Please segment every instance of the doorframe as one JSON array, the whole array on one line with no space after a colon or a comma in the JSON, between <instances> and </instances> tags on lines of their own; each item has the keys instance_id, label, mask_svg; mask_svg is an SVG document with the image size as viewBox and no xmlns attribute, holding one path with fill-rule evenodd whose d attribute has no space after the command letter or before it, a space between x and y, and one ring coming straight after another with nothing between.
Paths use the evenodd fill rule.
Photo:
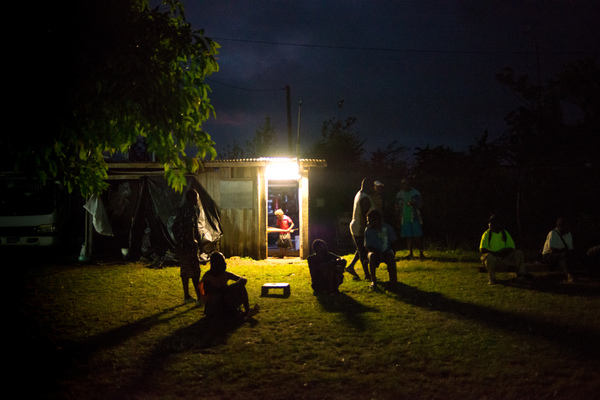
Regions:
<instances>
[{"instance_id":1,"label":"doorframe","mask_svg":"<svg viewBox=\"0 0 600 400\"><path fill-rule=\"evenodd\" d=\"M274 215L269 212L269 203L271 188L278 187L286 187L295 188L296 204L298 217L293 219L294 225L294 229L298 230L296 235L294 235L293 246L287 253L289 257L302 257L303 240L305 233L304 219L302 213L304 200L301 189L301 179L297 179L281 180L274 179L270 180L267 180L265 201L266 217L266 225L269 226L269 216ZM277 256L278 250L269 248L269 242L268 237L269 233L267 233L266 243L267 251L267 257ZM280 184L273 184L270 182L280 182Z\"/></svg>"}]
</instances>

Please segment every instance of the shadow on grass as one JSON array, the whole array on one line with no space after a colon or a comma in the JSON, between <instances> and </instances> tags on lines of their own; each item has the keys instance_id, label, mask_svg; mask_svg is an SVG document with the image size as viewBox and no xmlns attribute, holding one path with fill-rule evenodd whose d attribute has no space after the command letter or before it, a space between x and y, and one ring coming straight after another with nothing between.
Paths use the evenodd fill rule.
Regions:
<instances>
[{"instance_id":1,"label":"shadow on grass","mask_svg":"<svg viewBox=\"0 0 600 400\"><path fill-rule=\"evenodd\" d=\"M570 296L600 297L600 280L596 277L580 276L578 283L566 283L564 274L558 273L546 273L542 275L536 275L535 279L532 283L523 285L516 284L514 280L510 281L500 281L499 283L506 286L517 286L529 290L547 293L551 293Z\"/></svg>"},{"instance_id":2,"label":"shadow on grass","mask_svg":"<svg viewBox=\"0 0 600 400\"><path fill-rule=\"evenodd\" d=\"M204 317L192 324L176 331L170 336L157 345L157 353L171 354L179 352L185 352L192 351L212 353L214 348L222 345L226 345L229 338L236 330L246 323L256 325L259 321L252 319L245 321L241 318L212 318Z\"/></svg>"},{"instance_id":3,"label":"shadow on grass","mask_svg":"<svg viewBox=\"0 0 600 400\"><path fill-rule=\"evenodd\" d=\"M405 284L399 283L393 292L387 292L398 300L419 307L433 311L442 312L473 320L492 328L520 335L524 335L549 341L569 349L574 352L583 359L594 360L600 359L600 348L598 344L600 340L600 334L592 330L570 326L557 321L553 322L547 321L533 317L528 317L475 304L467 303L448 298L442 294L435 292L427 292Z\"/></svg>"},{"instance_id":4,"label":"shadow on grass","mask_svg":"<svg viewBox=\"0 0 600 400\"><path fill-rule=\"evenodd\" d=\"M567 283L565 274L555 271L547 271L549 272L535 273L532 281L519 282L516 278L508 279L497 279L499 285L510 287L516 287L527 290L571 296L594 297L600 297L600 280L596 273L577 271L578 281L575 283ZM487 275L487 271L479 269L479 272ZM503 272L515 272L513 271L500 271Z\"/></svg>"},{"instance_id":5,"label":"shadow on grass","mask_svg":"<svg viewBox=\"0 0 600 400\"><path fill-rule=\"evenodd\" d=\"M366 306L344 293L340 293L340 294L333 296L325 294L318 295L316 296L318 301L324 310L331 313L339 313L343 315L348 325L360 331L365 331L367 327L366 321L362 314L369 312L379 312L379 310L375 308Z\"/></svg>"},{"instance_id":6,"label":"shadow on grass","mask_svg":"<svg viewBox=\"0 0 600 400\"><path fill-rule=\"evenodd\" d=\"M213 318L203 317L195 323L179 329L156 345L153 350L146 356L140 365L139 372L124 385L116 389L116 392L105 398L126 398L131 393L144 393L145 388L153 386L153 382L161 377L163 372L163 367L169 365L169 359L179 353L205 353L209 354L216 353L215 348L226 344L230 336L239 328L246 323L253 325L259 323L254 319L245 321L241 318Z\"/></svg>"},{"instance_id":7,"label":"shadow on grass","mask_svg":"<svg viewBox=\"0 0 600 400\"><path fill-rule=\"evenodd\" d=\"M32 359L36 360L34 364L29 363L25 368L30 371L38 369L40 373L34 373L38 382L36 386L28 389L45 394L54 393L60 393L62 389L57 383L63 381L65 377L84 376L93 372L89 370L88 361L97 353L121 345L158 325L163 324L183 314L197 310L197 308L188 308L178 311L185 304L180 304L161 311L153 315L134 322L122 325L109 331L98 334L80 343L66 343L59 347L50 340L39 337L30 342L24 336L18 339L24 344L20 347L23 348L22 356L19 361L24 363Z\"/></svg>"},{"instance_id":8,"label":"shadow on grass","mask_svg":"<svg viewBox=\"0 0 600 400\"><path fill-rule=\"evenodd\" d=\"M227 344L229 337L240 327L245 323L256 324L256 320L252 319L245 321L240 318L232 318L214 319L203 317L190 325L177 330L154 345L149 352L140 355L136 371L125 380L122 385L108 388L104 394L104 398L127 398L130 393L144 393L145 387L152 387L152 382L160 378L165 366L169 365L169 359L179 353L197 352L206 353L214 353L216 347ZM163 317L183 305L179 305L160 312L152 316L114 329L109 332L98 335L80 344L69 346L61 351L60 358L62 362L58 363L56 355L47 358L53 365L51 370L55 372L54 381L60 375L68 376L72 378L79 375L84 376L93 372L86 367L88 361L99 351L120 345L142 334L157 325L162 324L187 312L198 312L200 309L194 307L188 308L167 317ZM60 393L61 387L49 388L52 392Z\"/></svg>"}]
</instances>

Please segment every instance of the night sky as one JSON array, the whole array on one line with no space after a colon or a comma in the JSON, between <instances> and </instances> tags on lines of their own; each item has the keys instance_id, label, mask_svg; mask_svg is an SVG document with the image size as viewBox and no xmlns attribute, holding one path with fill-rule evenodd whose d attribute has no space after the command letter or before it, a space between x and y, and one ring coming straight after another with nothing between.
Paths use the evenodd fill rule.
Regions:
<instances>
[{"instance_id":1,"label":"night sky","mask_svg":"<svg viewBox=\"0 0 600 400\"><path fill-rule=\"evenodd\" d=\"M201 1L184 1L187 19L196 30L202 29L222 46L219 56L220 71L210 76L211 98L218 117L205 123L204 127L217 143L218 150L236 140L241 145L251 139L268 114L278 133L278 144L287 146L286 84L290 87L293 137L299 133L302 152L319 139L323 122L331 119L356 117L355 132L367 141L367 151L383 148L393 141L408 148L444 145L459 151L464 150L487 130L492 140L506 132L505 115L520 104L516 96L496 81L495 76L505 67L512 67L518 75L528 74L535 83L538 77L538 59L542 83L559 71L565 63L591 57L600 58L600 3L595 1L291 1L205 0Z\"/></svg>"}]
</instances>

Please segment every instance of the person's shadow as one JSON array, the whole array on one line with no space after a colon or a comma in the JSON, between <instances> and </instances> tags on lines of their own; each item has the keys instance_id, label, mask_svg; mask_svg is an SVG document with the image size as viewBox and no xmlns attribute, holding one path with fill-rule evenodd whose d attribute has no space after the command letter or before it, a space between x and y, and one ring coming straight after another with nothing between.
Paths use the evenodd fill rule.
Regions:
<instances>
[{"instance_id":1,"label":"person's shadow","mask_svg":"<svg viewBox=\"0 0 600 400\"><path fill-rule=\"evenodd\" d=\"M365 331L367 327L366 321L362 314L369 312L378 312L379 310L375 308L367 306L357 301L353 298L344 293L341 293L333 296L325 294L316 295L318 301L325 311L332 313L339 313L344 316L347 324L360 331Z\"/></svg>"},{"instance_id":2,"label":"person's shadow","mask_svg":"<svg viewBox=\"0 0 600 400\"><path fill-rule=\"evenodd\" d=\"M145 387L151 387L154 380L159 379L165 366L169 364L169 358L178 353L216 353L219 347L226 345L231 335L244 324L256 325L258 321L252 318L245 320L240 317L205 317L188 326L183 327L164 339L154 347L153 351L148 354L140 365L140 370L136 378L118 388L118 392L107 398L125 398L128 393L143 393Z\"/></svg>"},{"instance_id":3,"label":"person's shadow","mask_svg":"<svg viewBox=\"0 0 600 400\"><path fill-rule=\"evenodd\" d=\"M432 311L437 311L473 320L481 324L496 329L550 341L560 346L569 348L583 358L595 360L600 360L600 348L596 345L600 340L600 334L593 329L589 329L583 326L577 327L566 325L558 321L551 321L533 316L525 316L518 313L502 310L487 306L480 305L449 298L439 292L428 292L399 282L393 291L387 292L388 296L393 296L396 300Z\"/></svg>"},{"instance_id":4,"label":"person's shadow","mask_svg":"<svg viewBox=\"0 0 600 400\"><path fill-rule=\"evenodd\" d=\"M180 329L167 338L166 337L158 347L162 347L162 351L169 353L194 350L201 351L209 351L209 349L226 344L230 336L245 323L255 325L259 322L254 319L245 320L240 317L208 317L204 316L196 322Z\"/></svg>"}]
</instances>

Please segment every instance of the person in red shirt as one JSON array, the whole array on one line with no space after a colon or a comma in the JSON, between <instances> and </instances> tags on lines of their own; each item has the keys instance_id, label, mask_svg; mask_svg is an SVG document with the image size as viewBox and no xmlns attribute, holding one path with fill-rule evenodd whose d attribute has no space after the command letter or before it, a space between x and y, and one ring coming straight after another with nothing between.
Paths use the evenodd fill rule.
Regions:
<instances>
[{"instance_id":1,"label":"person in red shirt","mask_svg":"<svg viewBox=\"0 0 600 400\"><path fill-rule=\"evenodd\" d=\"M285 257L288 249L292 247L291 240L291 233L294 223L290 217L284 214L284 213L281 209L277 209L274 214L277 218L277 223L276 221L277 228L281 229L277 245L280 251L279 255L280 259Z\"/></svg>"}]
</instances>

